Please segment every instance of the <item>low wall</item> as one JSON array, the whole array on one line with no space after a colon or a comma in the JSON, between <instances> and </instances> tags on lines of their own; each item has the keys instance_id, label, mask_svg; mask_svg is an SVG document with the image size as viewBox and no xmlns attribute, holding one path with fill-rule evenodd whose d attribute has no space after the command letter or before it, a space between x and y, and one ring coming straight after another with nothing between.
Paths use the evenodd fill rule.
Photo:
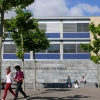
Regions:
<instances>
[{"instance_id":1,"label":"low wall","mask_svg":"<svg viewBox=\"0 0 100 100\"><path fill-rule=\"evenodd\" d=\"M65 83L68 75L69 76L70 76L72 80L76 80L81 81L81 76L85 76L87 81L90 83L95 83L99 82L96 80L98 80L97 75L97 70L96 66L92 61L88 60L54 60L50 61L46 60L48 61L37 61L36 66L36 77L37 87L41 87L45 86L41 83ZM30 87L34 86L33 85L34 75L34 68L33 61L25 61L25 82L28 84L25 86ZM3 61L2 64L2 78L6 77L5 76L5 71L6 67L10 65L12 69L13 74L15 75L15 70L13 69L16 64L17 64L21 65L21 61Z\"/></svg>"}]
</instances>

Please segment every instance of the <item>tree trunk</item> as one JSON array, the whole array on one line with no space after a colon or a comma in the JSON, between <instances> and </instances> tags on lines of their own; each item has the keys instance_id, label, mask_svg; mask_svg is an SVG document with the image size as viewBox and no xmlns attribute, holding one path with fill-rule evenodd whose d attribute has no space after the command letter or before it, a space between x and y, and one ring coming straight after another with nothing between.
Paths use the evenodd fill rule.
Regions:
<instances>
[{"instance_id":1,"label":"tree trunk","mask_svg":"<svg viewBox=\"0 0 100 100\"><path fill-rule=\"evenodd\" d=\"M23 90L25 91L25 75L24 64L24 60L22 60L22 70L24 74L23 86Z\"/></svg>"},{"instance_id":2,"label":"tree trunk","mask_svg":"<svg viewBox=\"0 0 100 100\"><path fill-rule=\"evenodd\" d=\"M97 64L97 68L98 78L98 88L100 91L100 77L99 68L99 64Z\"/></svg>"},{"instance_id":3,"label":"tree trunk","mask_svg":"<svg viewBox=\"0 0 100 100\"><path fill-rule=\"evenodd\" d=\"M2 65L2 42L3 32L3 28L4 16L4 10L0 10L1 16L1 21L0 34L0 83L1 81L1 77ZM0 90L0 94L1 96L1 92ZM1 89L1 84L0 87Z\"/></svg>"},{"instance_id":4,"label":"tree trunk","mask_svg":"<svg viewBox=\"0 0 100 100\"><path fill-rule=\"evenodd\" d=\"M33 52L34 65L34 92L36 89L36 66L35 57L35 53Z\"/></svg>"},{"instance_id":5,"label":"tree trunk","mask_svg":"<svg viewBox=\"0 0 100 100\"><path fill-rule=\"evenodd\" d=\"M24 92L25 90L25 75L24 62L24 53L23 40L23 36L21 32L21 41L22 49L22 53L23 57L22 58L22 70L24 74L23 87Z\"/></svg>"}]
</instances>

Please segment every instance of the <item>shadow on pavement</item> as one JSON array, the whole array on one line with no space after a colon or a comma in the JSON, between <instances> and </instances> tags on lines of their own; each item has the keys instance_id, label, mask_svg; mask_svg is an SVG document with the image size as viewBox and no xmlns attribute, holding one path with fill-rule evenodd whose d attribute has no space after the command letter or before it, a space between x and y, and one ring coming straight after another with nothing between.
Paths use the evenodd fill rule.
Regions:
<instances>
[{"instance_id":1,"label":"shadow on pavement","mask_svg":"<svg viewBox=\"0 0 100 100\"><path fill-rule=\"evenodd\" d=\"M66 91L71 91L71 88L67 89L69 88L65 89L47 89L44 91L59 91L57 92Z\"/></svg>"},{"instance_id":2,"label":"shadow on pavement","mask_svg":"<svg viewBox=\"0 0 100 100\"><path fill-rule=\"evenodd\" d=\"M71 89L48 89L38 94L42 94L45 93L43 94L47 93L56 92L54 91L58 92L67 91L71 91Z\"/></svg>"},{"instance_id":3,"label":"shadow on pavement","mask_svg":"<svg viewBox=\"0 0 100 100\"><path fill-rule=\"evenodd\" d=\"M32 97L26 100L35 100L33 99L37 100L35 99L40 100L80 100L82 98L87 99L85 98L89 98L89 96L77 95L73 96L69 96L65 97L42 97L36 96L38 97Z\"/></svg>"}]
</instances>

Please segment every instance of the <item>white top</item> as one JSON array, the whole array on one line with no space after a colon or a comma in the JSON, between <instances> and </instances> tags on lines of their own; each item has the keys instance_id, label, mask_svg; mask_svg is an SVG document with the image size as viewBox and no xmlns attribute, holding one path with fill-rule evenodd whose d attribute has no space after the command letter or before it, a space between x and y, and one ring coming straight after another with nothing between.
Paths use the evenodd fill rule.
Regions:
<instances>
[{"instance_id":1,"label":"white top","mask_svg":"<svg viewBox=\"0 0 100 100\"><path fill-rule=\"evenodd\" d=\"M6 81L6 83L12 83L14 78L11 72L7 75L6 74L6 78L2 81Z\"/></svg>"},{"instance_id":2,"label":"white top","mask_svg":"<svg viewBox=\"0 0 100 100\"><path fill-rule=\"evenodd\" d=\"M84 82L87 80L85 78L81 80Z\"/></svg>"},{"instance_id":3,"label":"white top","mask_svg":"<svg viewBox=\"0 0 100 100\"><path fill-rule=\"evenodd\" d=\"M79 86L76 82L74 85L75 88L79 88Z\"/></svg>"}]
</instances>

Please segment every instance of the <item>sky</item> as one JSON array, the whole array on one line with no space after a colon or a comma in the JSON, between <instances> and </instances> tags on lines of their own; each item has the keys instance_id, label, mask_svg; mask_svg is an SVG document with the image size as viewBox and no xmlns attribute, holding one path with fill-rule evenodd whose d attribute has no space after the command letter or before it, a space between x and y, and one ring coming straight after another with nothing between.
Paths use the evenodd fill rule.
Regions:
<instances>
[{"instance_id":1,"label":"sky","mask_svg":"<svg viewBox=\"0 0 100 100\"><path fill-rule=\"evenodd\" d=\"M51 16L55 17L60 16L58 17L64 16L62 17L69 16L100 16L100 0L35 0L35 2L26 8L29 10L33 13L33 17L51 17ZM16 15L14 11L9 11L6 15L5 13L5 18L9 18Z\"/></svg>"}]
</instances>

